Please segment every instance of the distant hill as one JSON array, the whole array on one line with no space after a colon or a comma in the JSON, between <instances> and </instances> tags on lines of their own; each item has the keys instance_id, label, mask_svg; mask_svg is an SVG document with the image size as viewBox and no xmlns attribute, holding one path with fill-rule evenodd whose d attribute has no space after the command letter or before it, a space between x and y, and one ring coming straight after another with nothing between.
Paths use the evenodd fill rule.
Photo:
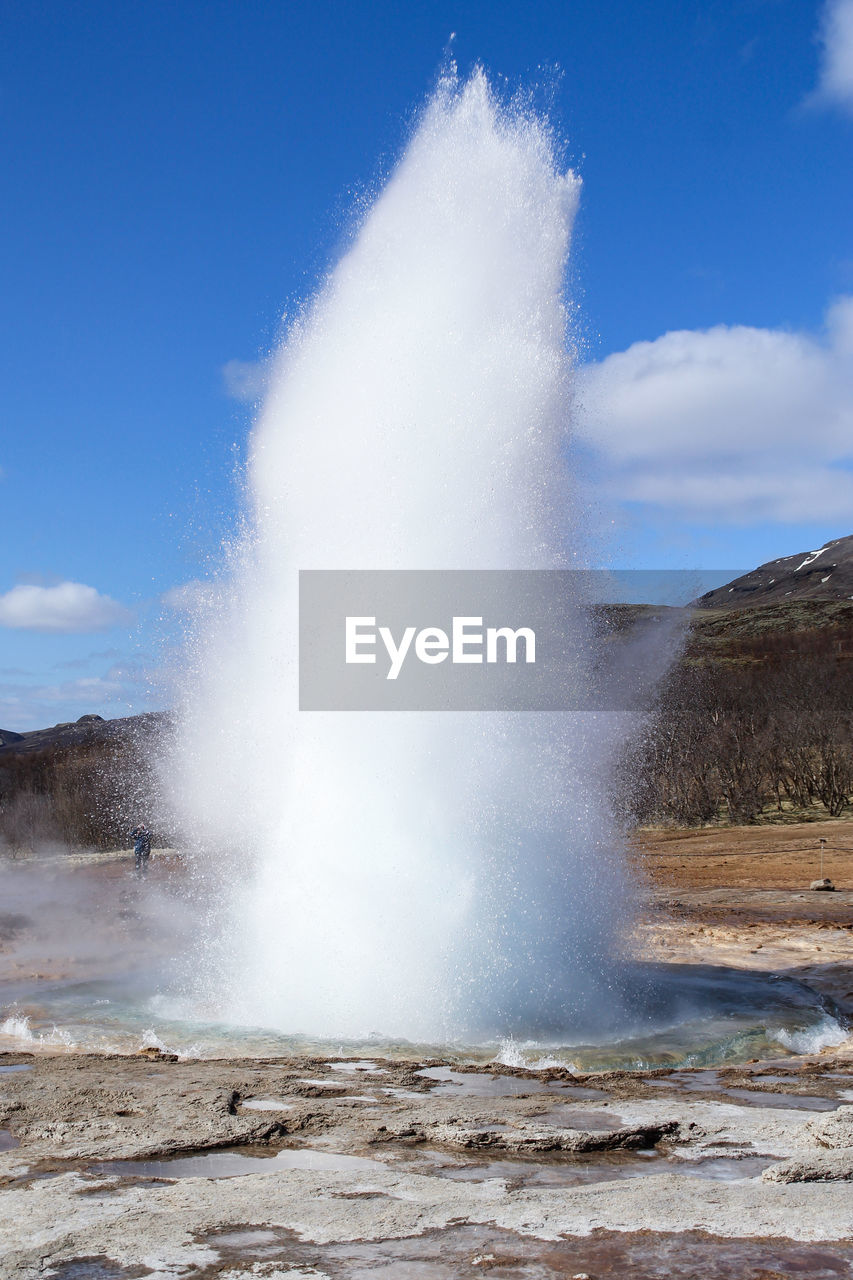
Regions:
<instances>
[{"instance_id":1,"label":"distant hill","mask_svg":"<svg viewBox=\"0 0 853 1280\"><path fill-rule=\"evenodd\" d=\"M594 614L604 691L611 692L623 678L651 696L654 713L639 718L637 731L616 766L614 786L629 819L643 824L811 820L842 815L853 807L853 605L853 583L843 586L853 564L853 536L813 552L776 561L685 608L630 604L599 605ZM57 846L113 849L126 846L128 831L142 818L156 823L157 767L174 715L160 712L107 721L95 715L24 733L0 730L0 852ZM234 739L234 753L257 750L255 741ZM180 841L180 833L165 831L157 834L164 844ZM229 776L228 756L220 761L223 781ZM835 593L826 599L811 593L829 588Z\"/></svg>"},{"instance_id":2,"label":"distant hill","mask_svg":"<svg viewBox=\"0 0 853 1280\"><path fill-rule=\"evenodd\" d=\"M160 712L106 720L94 713L47 728L20 733L0 730L0 853L57 846L109 849L125 846L128 831L143 817L151 826L156 785L154 775L161 748L162 732L170 726L170 713Z\"/></svg>"},{"instance_id":3,"label":"distant hill","mask_svg":"<svg viewBox=\"0 0 853 1280\"><path fill-rule=\"evenodd\" d=\"M721 587L706 593L695 602L697 608L730 610L797 600L853 600L853 534L829 542L817 550L803 552L769 562Z\"/></svg>"},{"instance_id":4,"label":"distant hill","mask_svg":"<svg viewBox=\"0 0 853 1280\"><path fill-rule=\"evenodd\" d=\"M107 720L98 715L88 714L73 722L63 722L51 727L19 733L0 729L0 758L7 755L38 752L127 739L152 732L168 723L169 712L153 712L122 718Z\"/></svg>"}]
</instances>

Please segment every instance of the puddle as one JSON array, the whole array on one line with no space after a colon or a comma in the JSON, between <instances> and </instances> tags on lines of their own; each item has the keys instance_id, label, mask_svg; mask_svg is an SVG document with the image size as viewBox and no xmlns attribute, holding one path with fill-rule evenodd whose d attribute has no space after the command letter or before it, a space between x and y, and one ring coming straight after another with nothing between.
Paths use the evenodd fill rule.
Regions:
<instances>
[{"instance_id":1,"label":"puddle","mask_svg":"<svg viewBox=\"0 0 853 1280\"><path fill-rule=\"evenodd\" d=\"M250 1253L253 1260L278 1255L282 1250L282 1243L277 1233L266 1229L251 1229L225 1231L215 1235L208 1236L205 1242L219 1250L235 1251L245 1257L246 1253Z\"/></svg>"},{"instance_id":2,"label":"puddle","mask_svg":"<svg viewBox=\"0 0 853 1280\"><path fill-rule=\"evenodd\" d=\"M137 1178L226 1178L258 1173L268 1174L286 1170L375 1172L383 1167L380 1162L366 1158L306 1148L294 1148L265 1155L245 1154L244 1150L227 1149L164 1158L156 1160L119 1160L90 1165L89 1171L95 1174Z\"/></svg>"},{"instance_id":3,"label":"puddle","mask_svg":"<svg viewBox=\"0 0 853 1280\"><path fill-rule=\"evenodd\" d=\"M286 1111L294 1109L294 1104L280 1099L268 1098L249 1098L240 1102L239 1105L242 1109L261 1111Z\"/></svg>"},{"instance_id":4,"label":"puddle","mask_svg":"<svg viewBox=\"0 0 853 1280\"><path fill-rule=\"evenodd\" d=\"M338 1090L343 1087L342 1081L331 1081L323 1079L314 1079L304 1078L296 1081L296 1083L321 1089Z\"/></svg>"},{"instance_id":5,"label":"puddle","mask_svg":"<svg viewBox=\"0 0 853 1280\"><path fill-rule=\"evenodd\" d=\"M748 1105L796 1110L825 1111L836 1109L839 1104L837 1099L794 1093L777 1093L766 1090L732 1087L721 1080L719 1072L714 1069L690 1072L676 1072L664 1078L649 1079L646 1083L653 1087L670 1088L679 1091L712 1093L727 1099L735 1099ZM774 1083L791 1085L794 1081L790 1075L769 1075L754 1076L755 1084Z\"/></svg>"},{"instance_id":6,"label":"puddle","mask_svg":"<svg viewBox=\"0 0 853 1280\"><path fill-rule=\"evenodd\" d=\"M719 1072L715 1070L704 1070L691 1072L675 1072L666 1077L649 1079L645 1082L652 1087L669 1088L675 1086L678 1090L720 1093L726 1091L720 1081Z\"/></svg>"},{"instance_id":7,"label":"puddle","mask_svg":"<svg viewBox=\"0 0 853 1280\"><path fill-rule=\"evenodd\" d=\"M806 1095L777 1093L739 1088L726 1088L724 1092L727 1097L755 1106L794 1110L829 1111L837 1109L839 1104L838 1100Z\"/></svg>"},{"instance_id":8,"label":"puddle","mask_svg":"<svg viewBox=\"0 0 853 1280\"><path fill-rule=\"evenodd\" d=\"M610 1131L621 1127L626 1123L618 1113L606 1111L585 1111L570 1104L559 1104L547 1111L531 1117L532 1123L545 1123L551 1125L588 1132Z\"/></svg>"},{"instance_id":9,"label":"puddle","mask_svg":"<svg viewBox=\"0 0 853 1280\"><path fill-rule=\"evenodd\" d=\"M775 1157L748 1156L740 1159L728 1159L724 1157L716 1157L693 1161L676 1158L668 1158L666 1171L701 1178L725 1181L732 1181L760 1176L763 1170L776 1161Z\"/></svg>"},{"instance_id":10,"label":"puddle","mask_svg":"<svg viewBox=\"0 0 853 1280\"><path fill-rule=\"evenodd\" d=\"M63 1263L55 1264L51 1269L50 1273L54 1280L134 1280L142 1274L137 1267L125 1268L105 1257L95 1257L91 1258L79 1258Z\"/></svg>"},{"instance_id":11,"label":"puddle","mask_svg":"<svg viewBox=\"0 0 853 1280\"><path fill-rule=\"evenodd\" d=\"M7 1065L0 1065L0 1074L7 1074L32 1070L32 1064L11 1064Z\"/></svg>"},{"instance_id":12,"label":"puddle","mask_svg":"<svg viewBox=\"0 0 853 1280\"><path fill-rule=\"evenodd\" d=\"M598 1280L649 1280L653 1277L666 1277L670 1280L736 1280L795 1276L810 1280L850 1280L853 1245L848 1241L828 1243L798 1243L783 1239L728 1239L699 1231L679 1232L668 1235L599 1231L592 1236L547 1241L485 1224L448 1226L411 1237L374 1241L359 1240L306 1248L300 1253L292 1245L286 1261L300 1261L307 1272L310 1265L358 1280L381 1276L383 1280L458 1280L462 1276L498 1276L520 1280L561 1280L584 1273Z\"/></svg>"},{"instance_id":13,"label":"puddle","mask_svg":"<svg viewBox=\"0 0 853 1280\"><path fill-rule=\"evenodd\" d=\"M499 1097L520 1096L543 1092L568 1095L585 1101L608 1097L606 1092L577 1085L569 1085L559 1081L544 1081L539 1079L471 1072L459 1072L447 1067L422 1068L415 1074L440 1083L430 1091L431 1095L453 1094L457 1096Z\"/></svg>"},{"instance_id":14,"label":"puddle","mask_svg":"<svg viewBox=\"0 0 853 1280\"><path fill-rule=\"evenodd\" d=\"M250 1228L245 1230L225 1231L207 1238L227 1247L241 1247L257 1244L270 1244L278 1241L279 1237L275 1232L259 1228Z\"/></svg>"},{"instance_id":15,"label":"puddle","mask_svg":"<svg viewBox=\"0 0 853 1280\"><path fill-rule=\"evenodd\" d=\"M770 1084L784 1084L791 1085L801 1078L798 1074L787 1074L755 1073L750 1077L757 1085Z\"/></svg>"},{"instance_id":16,"label":"puddle","mask_svg":"<svg viewBox=\"0 0 853 1280\"><path fill-rule=\"evenodd\" d=\"M512 1189L539 1187L569 1187L642 1176L663 1171L665 1157L653 1150L587 1158L581 1154L568 1158L533 1156L526 1158L518 1156L478 1161L447 1152L427 1151L418 1152L414 1158L412 1172L421 1172L456 1181L477 1182L493 1179L505 1180Z\"/></svg>"},{"instance_id":17,"label":"puddle","mask_svg":"<svg viewBox=\"0 0 853 1280\"><path fill-rule=\"evenodd\" d=\"M293 1148L270 1154L246 1154L245 1149L216 1150L153 1160L104 1162L90 1166L88 1173L138 1179L227 1178L256 1173L273 1173L288 1170L374 1174L396 1162L413 1172L470 1183L500 1178L513 1189L537 1187L567 1187L643 1177L661 1173L676 1173L693 1178L730 1181L758 1176L773 1160L767 1157L689 1159L652 1149L606 1153L511 1156L505 1158L473 1159L467 1154L420 1148L390 1151L380 1160L312 1148Z\"/></svg>"},{"instance_id":18,"label":"puddle","mask_svg":"<svg viewBox=\"0 0 853 1280\"><path fill-rule=\"evenodd\" d=\"M20 1144L18 1139L14 1137L10 1131L6 1129L0 1129L0 1152L10 1150L17 1148Z\"/></svg>"},{"instance_id":19,"label":"puddle","mask_svg":"<svg viewBox=\"0 0 853 1280\"><path fill-rule=\"evenodd\" d=\"M639 1151L551 1156L513 1156L502 1159L472 1160L456 1153L422 1150L412 1154L406 1162L413 1171L458 1181L477 1182L493 1179L505 1180L511 1189L572 1187L612 1181L641 1178L663 1173L673 1173L688 1177L721 1181L732 1181L756 1177L774 1161L771 1157L748 1157L741 1159L712 1158L693 1161L674 1155L665 1155L653 1148Z\"/></svg>"}]
</instances>

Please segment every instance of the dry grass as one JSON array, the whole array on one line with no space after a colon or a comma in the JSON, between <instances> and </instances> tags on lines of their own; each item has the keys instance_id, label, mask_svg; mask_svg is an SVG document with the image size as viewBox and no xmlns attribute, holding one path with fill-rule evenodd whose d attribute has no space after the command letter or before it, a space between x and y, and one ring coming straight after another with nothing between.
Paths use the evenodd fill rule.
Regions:
<instances>
[{"instance_id":1,"label":"dry grass","mask_svg":"<svg viewBox=\"0 0 853 1280\"><path fill-rule=\"evenodd\" d=\"M835 821L791 824L783 826L741 826L660 830L640 829L633 835L632 846L638 863L656 887L689 889L732 888L803 889L820 876L820 838L826 839L823 875L830 877L838 889L853 889L853 820L843 818Z\"/></svg>"}]
</instances>

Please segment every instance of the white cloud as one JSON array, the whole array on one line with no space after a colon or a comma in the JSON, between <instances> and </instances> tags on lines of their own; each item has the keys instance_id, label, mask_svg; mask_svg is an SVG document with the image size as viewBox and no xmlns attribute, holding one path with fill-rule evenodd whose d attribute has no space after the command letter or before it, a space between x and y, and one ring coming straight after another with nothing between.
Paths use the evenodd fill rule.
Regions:
<instances>
[{"instance_id":1,"label":"white cloud","mask_svg":"<svg viewBox=\"0 0 853 1280\"><path fill-rule=\"evenodd\" d=\"M640 342L580 371L578 382L578 429L582 439L599 453L604 463L603 484L611 498L651 505L685 516L735 523L853 520L853 364L853 297L846 297L829 309L823 335L723 325L706 331L674 331L650 342Z\"/></svg>"},{"instance_id":2,"label":"white cloud","mask_svg":"<svg viewBox=\"0 0 853 1280\"><path fill-rule=\"evenodd\" d=\"M837 104L853 111L853 0L828 0L822 12L820 35L822 53L818 87L811 101Z\"/></svg>"},{"instance_id":3,"label":"white cloud","mask_svg":"<svg viewBox=\"0 0 853 1280\"><path fill-rule=\"evenodd\" d=\"M133 617L129 610L109 596L102 595L94 587L72 582L64 582L53 586L44 586L33 584L18 584L0 597L0 626L56 634L87 633L105 631L119 625L128 625Z\"/></svg>"},{"instance_id":4,"label":"white cloud","mask_svg":"<svg viewBox=\"0 0 853 1280\"><path fill-rule=\"evenodd\" d=\"M265 393L269 374L269 360L263 360L254 362L231 359L222 368L222 375L227 395L236 400L253 403L261 399Z\"/></svg>"}]
</instances>

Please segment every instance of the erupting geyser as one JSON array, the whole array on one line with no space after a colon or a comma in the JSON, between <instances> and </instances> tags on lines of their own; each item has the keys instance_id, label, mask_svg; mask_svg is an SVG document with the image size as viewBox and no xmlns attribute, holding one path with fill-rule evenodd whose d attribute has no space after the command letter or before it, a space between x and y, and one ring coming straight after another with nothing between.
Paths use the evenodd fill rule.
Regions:
<instances>
[{"instance_id":1,"label":"erupting geyser","mask_svg":"<svg viewBox=\"0 0 853 1280\"><path fill-rule=\"evenodd\" d=\"M522 1036L545 1040L591 1032L615 1014L614 980L626 907L617 840L605 798L606 717L563 713L313 713L297 711L297 573L305 569L539 569L571 566L571 496L565 477L570 371L564 277L579 180L560 170L548 127L528 109L498 105L481 71L461 86L451 77L440 84L396 170L362 222L358 235L282 344L252 439L245 538L233 554L228 586L215 591L197 620L167 789L213 903L200 937L198 996L218 1019L322 1037L382 1036L420 1040Z\"/></svg>"}]
</instances>

